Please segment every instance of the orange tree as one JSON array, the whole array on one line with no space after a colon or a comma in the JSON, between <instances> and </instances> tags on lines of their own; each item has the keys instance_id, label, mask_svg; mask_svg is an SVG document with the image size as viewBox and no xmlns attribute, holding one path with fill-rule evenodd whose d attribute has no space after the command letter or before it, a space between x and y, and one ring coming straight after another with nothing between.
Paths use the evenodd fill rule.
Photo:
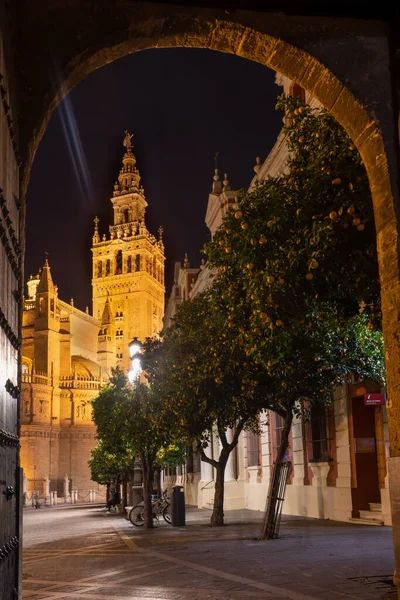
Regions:
<instances>
[{"instance_id":1,"label":"orange tree","mask_svg":"<svg viewBox=\"0 0 400 600\"><path fill-rule=\"evenodd\" d=\"M244 192L240 195L238 210L229 212L213 241L205 247L210 266L218 270L227 304L234 302L236 310L250 307L251 330L258 336L260 331L302 327L312 318L313 305L328 301L344 318L358 313L361 305L373 324L380 326L380 294L373 209L367 176L359 155L345 132L326 111L317 111L291 97L281 98L278 104L292 117L288 126L284 128L289 154L286 173L277 177L271 177L250 192Z\"/></svg>"},{"instance_id":2,"label":"orange tree","mask_svg":"<svg viewBox=\"0 0 400 600\"><path fill-rule=\"evenodd\" d=\"M224 479L225 469L229 456L236 446L241 432L246 429L258 429L257 414L265 405L265 399L262 392L263 382L254 380L258 366L246 359L244 349L234 337L234 332L227 328L225 314L212 310L209 294L202 294L190 302L185 302L179 307L172 326L164 332L162 341L149 341L145 346L143 364L149 378L153 392L170 398L170 404L186 433L187 439L196 445L202 460L212 465L216 472L216 480L213 512L211 518L211 525L223 525ZM217 433L220 443L220 449L216 455L206 451L212 444L211 438L213 430ZM226 433L231 429L231 436Z\"/></svg>"},{"instance_id":3,"label":"orange tree","mask_svg":"<svg viewBox=\"0 0 400 600\"><path fill-rule=\"evenodd\" d=\"M236 210L229 212L212 242L205 247L210 267L218 273L212 300L215 311L226 316L227 327L236 331L248 359L258 365L263 376L269 378L268 389L274 409L286 419L277 461L285 455L292 416L300 400L329 402L332 390L351 372L357 378L369 377L383 381L384 371L380 328L380 296L373 211L367 176L357 151L345 132L326 111L314 110L293 98L281 97L277 104L287 114L288 124L284 129L288 151L287 169L283 175L269 178L249 192L241 192Z\"/></svg>"},{"instance_id":4,"label":"orange tree","mask_svg":"<svg viewBox=\"0 0 400 600\"><path fill-rule=\"evenodd\" d=\"M88 462L91 472L91 479L96 482L102 485L106 485L107 493L106 503L108 504L110 489L114 482L123 482L123 489L125 489L124 483L127 483L130 477L134 458L129 448L120 444L118 450L114 444L112 447L107 447L106 442L99 440L98 444L91 452L91 457ZM126 496L123 501L126 502Z\"/></svg>"},{"instance_id":5,"label":"orange tree","mask_svg":"<svg viewBox=\"0 0 400 600\"><path fill-rule=\"evenodd\" d=\"M288 445L288 438L294 412L301 410L301 400L329 402L333 388L344 381L349 373L354 373L360 380L369 377L382 382L383 372L383 351L381 333L368 329L365 315L355 317L340 326L336 313L327 305L323 307L323 319L316 318L314 327L299 328L296 333L283 329L275 339L269 334L262 347L257 346L246 331L248 316L245 310L231 313L223 302L224 290L218 280L211 290L180 306L171 327L164 332L162 341L148 341L143 360L153 392L170 398L170 408L180 420L188 440L195 443L203 461L212 465L216 471L214 504L211 523L215 525L223 525L224 475L229 455L234 449L243 430L258 431L259 413L270 408L285 419L281 445L278 452L277 463L284 458ZM213 456L206 448L212 445L212 431L217 433L221 449ZM232 432L232 436L226 436L229 428Z\"/></svg>"},{"instance_id":6,"label":"orange tree","mask_svg":"<svg viewBox=\"0 0 400 600\"><path fill-rule=\"evenodd\" d=\"M130 394L128 400L124 405L122 413L122 420L123 434L135 450L135 454L140 457L143 473L144 511L145 526L149 528L153 526L152 501L153 486L155 470L167 466L174 466L183 462L186 445L186 441L180 419L172 407L168 396L160 390L156 390L144 383L137 383Z\"/></svg>"},{"instance_id":7,"label":"orange tree","mask_svg":"<svg viewBox=\"0 0 400 600\"><path fill-rule=\"evenodd\" d=\"M133 461L132 449L121 434L120 421L121 408L128 395L124 377L120 371L115 370L107 385L103 387L92 403L92 409L93 419L97 427L98 446L93 450L89 465L94 481L107 484L107 497L109 493L110 486L114 481L117 486L122 482L124 491L130 477Z\"/></svg>"},{"instance_id":8,"label":"orange tree","mask_svg":"<svg viewBox=\"0 0 400 600\"><path fill-rule=\"evenodd\" d=\"M180 422L175 413L169 409L169 399L160 393L156 394L148 385L137 383L133 388L129 383L124 373L116 368L107 384L93 401L93 419L97 427L97 434L103 448L112 456L114 465L125 464L126 457L140 457L143 473L144 518L146 527L153 528L153 516L151 506L155 470L165 466L173 466L177 460L182 459L185 443Z\"/></svg>"}]
</instances>

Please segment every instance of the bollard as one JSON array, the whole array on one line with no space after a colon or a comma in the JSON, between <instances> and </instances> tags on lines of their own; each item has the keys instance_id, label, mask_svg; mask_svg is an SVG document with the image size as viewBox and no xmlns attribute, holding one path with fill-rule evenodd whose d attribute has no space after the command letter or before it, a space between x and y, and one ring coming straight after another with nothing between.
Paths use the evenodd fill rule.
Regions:
<instances>
[{"instance_id":1,"label":"bollard","mask_svg":"<svg viewBox=\"0 0 400 600\"><path fill-rule=\"evenodd\" d=\"M92 490L93 503L94 502L96 502L96 490Z\"/></svg>"},{"instance_id":2,"label":"bollard","mask_svg":"<svg viewBox=\"0 0 400 600\"><path fill-rule=\"evenodd\" d=\"M53 491L53 505L57 505L58 503L58 496L57 491Z\"/></svg>"},{"instance_id":3,"label":"bollard","mask_svg":"<svg viewBox=\"0 0 400 600\"><path fill-rule=\"evenodd\" d=\"M185 526L185 503L184 490L183 486L177 486L172 487L171 502L171 510L172 526L178 527L179 526Z\"/></svg>"},{"instance_id":4,"label":"bollard","mask_svg":"<svg viewBox=\"0 0 400 600\"><path fill-rule=\"evenodd\" d=\"M89 501L90 503L93 502L93 494L92 490L89 490Z\"/></svg>"},{"instance_id":5,"label":"bollard","mask_svg":"<svg viewBox=\"0 0 400 600\"><path fill-rule=\"evenodd\" d=\"M67 473L64 477L64 486L63 484L64 491L63 489L64 495L64 501L67 502L69 501L69 497L70 495L69 490L70 478L69 480Z\"/></svg>"}]
</instances>

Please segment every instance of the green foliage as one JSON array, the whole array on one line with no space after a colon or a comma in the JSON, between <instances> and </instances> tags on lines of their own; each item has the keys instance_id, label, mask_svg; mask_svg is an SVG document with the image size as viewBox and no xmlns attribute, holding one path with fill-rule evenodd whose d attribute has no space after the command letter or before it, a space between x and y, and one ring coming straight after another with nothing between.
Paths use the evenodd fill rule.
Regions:
<instances>
[{"instance_id":1,"label":"green foliage","mask_svg":"<svg viewBox=\"0 0 400 600\"><path fill-rule=\"evenodd\" d=\"M241 193L237 210L229 212L212 242L206 246L210 267L219 272L212 294L214 310L226 319L226 327L244 348L248 362L259 365L260 379L264 381L268 405L275 403L276 410L284 413L295 405L295 400L329 401L332 390L351 373L357 378L371 378L383 382L384 374L382 335L375 328L380 326L380 295L372 204L367 177L359 156L348 136L329 114L300 104L297 99L281 97L277 105L292 117L284 131L289 153L287 172L277 177L271 177L252 191Z\"/></svg>"},{"instance_id":2,"label":"green foliage","mask_svg":"<svg viewBox=\"0 0 400 600\"><path fill-rule=\"evenodd\" d=\"M127 471L132 467L134 457L127 447L125 453L108 450L105 445L101 440L97 446L91 452L91 458L89 461L89 466L91 470L91 480L103 485L105 485L116 479L122 480Z\"/></svg>"},{"instance_id":3,"label":"green foliage","mask_svg":"<svg viewBox=\"0 0 400 600\"><path fill-rule=\"evenodd\" d=\"M182 462L185 453L186 443L181 434L181 429L174 424L175 415L169 412L161 394L155 395L149 387L143 384L139 384L132 388L123 372L116 368L107 384L93 401L93 419L97 427L99 446L94 450L90 464L93 475L109 480L120 474L126 469L132 467L135 456L153 457L155 468L175 465L178 460Z\"/></svg>"},{"instance_id":4,"label":"green foliage","mask_svg":"<svg viewBox=\"0 0 400 600\"><path fill-rule=\"evenodd\" d=\"M133 450L138 456L150 458L155 466L174 466L177 460L183 461L186 445L186 441L183 435L179 417L171 407L168 399L158 389L158 393L151 387L139 382L131 391L124 406L121 425L126 438L132 446Z\"/></svg>"},{"instance_id":5,"label":"green foliage","mask_svg":"<svg viewBox=\"0 0 400 600\"><path fill-rule=\"evenodd\" d=\"M144 367L148 374L155 394L160 389L170 398L171 410L175 411L190 440L201 444L206 441L214 425L223 433L228 427L235 428L240 421L242 428L256 428L256 415L265 405L262 387L254 384L257 367L246 358L244 350L226 327L226 316L212 309L210 294L201 294L191 301L183 303L178 309L174 319L173 326L166 331L162 342L150 352L146 351L144 357Z\"/></svg>"},{"instance_id":6,"label":"green foliage","mask_svg":"<svg viewBox=\"0 0 400 600\"><path fill-rule=\"evenodd\" d=\"M296 328L314 318L313 309L315 302L333 304L341 317L346 318L357 315L361 303L375 325L380 324L380 295L376 249L376 240L372 204L367 176L359 155L345 132L327 112L300 105L299 101L291 97L279 99L278 106L293 116L284 132L289 152L288 169L286 174L269 178L251 192L241 192L238 210L229 212L211 244L206 247L210 266L218 269L222 287L228 302L236 299L235 312L246 311L252 330Z\"/></svg>"}]
</instances>

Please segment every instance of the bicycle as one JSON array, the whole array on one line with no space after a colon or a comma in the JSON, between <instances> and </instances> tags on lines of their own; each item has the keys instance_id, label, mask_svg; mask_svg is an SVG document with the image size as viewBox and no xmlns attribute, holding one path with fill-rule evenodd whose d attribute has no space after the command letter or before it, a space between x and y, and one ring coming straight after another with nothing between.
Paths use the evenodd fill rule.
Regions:
<instances>
[{"instance_id":1,"label":"bicycle","mask_svg":"<svg viewBox=\"0 0 400 600\"><path fill-rule=\"evenodd\" d=\"M154 498L152 501L152 508L153 516L158 522L161 514L167 524L171 524L170 503L167 497L167 490L164 490L161 498ZM129 513L129 519L132 524L137 527L143 526L145 521L144 518L144 503L143 501L132 508Z\"/></svg>"}]
</instances>

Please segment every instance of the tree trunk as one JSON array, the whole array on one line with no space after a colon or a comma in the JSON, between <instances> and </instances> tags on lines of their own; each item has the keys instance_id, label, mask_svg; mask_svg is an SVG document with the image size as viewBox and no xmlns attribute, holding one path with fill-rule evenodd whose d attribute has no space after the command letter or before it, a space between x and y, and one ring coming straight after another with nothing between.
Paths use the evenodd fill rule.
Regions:
<instances>
[{"instance_id":1,"label":"tree trunk","mask_svg":"<svg viewBox=\"0 0 400 600\"><path fill-rule=\"evenodd\" d=\"M216 469L216 475L214 501L213 512L211 518L211 526L224 526L224 514L223 510L224 502L224 485L225 471L228 460L231 453L237 445L240 434L248 417L242 417L237 423L234 429L233 437L230 444L227 439L224 425L218 425L218 432L222 445L222 449L220 453L218 461L207 456L201 443L198 442L197 449L201 456L201 460L210 464Z\"/></svg>"},{"instance_id":2,"label":"tree trunk","mask_svg":"<svg viewBox=\"0 0 400 600\"><path fill-rule=\"evenodd\" d=\"M145 459L145 457L142 457L143 479L143 486L144 508L144 524L145 528L153 528L153 521L152 500L153 484L154 472L152 462Z\"/></svg>"},{"instance_id":3,"label":"tree trunk","mask_svg":"<svg viewBox=\"0 0 400 600\"><path fill-rule=\"evenodd\" d=\"M109 512L111 505L111 499L110 494L111 484L109 481L106 486L106 508Z\"/></svg>"},{"instance_id":4,"label":"tree trunk","mask_svg":"<svg viewBox=\"0 0 400 600\"><path fill-rule=\"evenodd\" d=\"M216 469L216 476L215 489L213 511L211 518L211 526L224 526L224 483L225 471L227 460L222 460L220 459L217 464Z\"/></svg>"},{"instance_id":5,"label":"tree trunk","mask_svg":"<svg viewBox=\"0 0 400 600\"><path fill-rule=\"evenodd\" d=\"M284 460L289 444L289 436L292 424L293 416L293 412L289 411L286 414L279 448L278 449L277 456L273 468L268 499L267 502L267 506L262 529L260 539L271 539L275 536L274 525L276 514L278 507L278 499L277 499L280 481L280 463Z\"/></svg>"},{"instance_id":6,"label":"tree trunk","mask_svg":"<svg viewBox=\"0 0 400 600\"><path fill-rule=\"evenodd\" d=\"M161 470L159 469L158 468L155 472L156 490L160 497L162 496L161 479Z\"/></svg>"},{"instance_id":7,"label":"tree trunk","mask_svg":"<svg viewBox=\"0 0 400 600\"><path fill-rule=\"evenodd\" d=\"M128 503L127 494L127 476L125 475L122 482L122 505L124 510Z\"/></svg>"}]
</instances>

